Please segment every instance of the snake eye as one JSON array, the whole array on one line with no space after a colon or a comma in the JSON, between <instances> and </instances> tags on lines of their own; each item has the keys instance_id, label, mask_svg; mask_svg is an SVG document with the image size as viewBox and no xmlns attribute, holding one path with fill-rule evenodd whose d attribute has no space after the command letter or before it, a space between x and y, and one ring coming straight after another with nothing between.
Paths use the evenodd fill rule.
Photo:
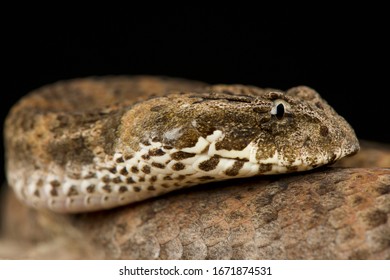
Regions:
<instances>
[{"instance_id":1,"label":"snake eye","mask_svg":"<svg viewBox=\"0 0 390 280\"><path fill-rule=\"evenodd\" d=\"M271 110L271 114L275 116L279 120L283 119L284 116L286 111L286 108L288 105L285 101L281 100L275 100L274 103L274 105Z\"/></svg>"},{"instance_id":2,"label":"snake eye","mask_svg":"<svg viewBox=\"0 0 390 280\"><path fill-rule=\"evenodd\" d=\"M282 119L284 115L285 109L284 111L284 106L281 102L278 106L277 104L276 111L276 116L278 119Z\"/></svg>"}]
</instances>

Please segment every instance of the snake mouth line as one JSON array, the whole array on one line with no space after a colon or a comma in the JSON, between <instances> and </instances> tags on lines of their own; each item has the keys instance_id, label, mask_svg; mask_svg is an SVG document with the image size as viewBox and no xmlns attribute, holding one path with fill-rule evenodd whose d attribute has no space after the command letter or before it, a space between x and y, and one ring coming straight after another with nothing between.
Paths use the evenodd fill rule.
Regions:
<instances>
[{"instance_id":1,"label":"snake mouth line","mask_svg":"<svg viewBox=\"0 0 390 280\"><path fill-rule=\"evenodd\" d=\"M244 159L236 157L237 158L225 157L216 155L214 156L222 159L231 160L233 160L239 162L243 162L243 163L247 162L251 162L247 159Z\"/></svg>"}]
</instances>

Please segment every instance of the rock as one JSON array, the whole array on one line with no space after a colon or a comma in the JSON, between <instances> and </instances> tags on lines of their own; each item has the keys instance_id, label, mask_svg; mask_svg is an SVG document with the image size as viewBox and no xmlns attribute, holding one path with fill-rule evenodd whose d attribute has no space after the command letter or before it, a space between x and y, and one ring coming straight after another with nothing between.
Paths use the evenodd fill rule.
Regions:
<instances>
[{"instance_id":1,"label":"rock","mask_svg":"<svg viewBox=\"0 0 390 280\"><path fill-rule=\"evenodd\" d=\"M358 154L351 157L346 157L337 162L334 166L341 167L381 167L390 168L390 144L378 143L364 140L360 140L361 149Z\"/></svg>"},{"instance_id":2,"label":"rock","mask_svg":"<svg viewBox=\"0 0 390 280\"><path fill-rule=\"evenodd\" d=\"M37 211L21 205L9 191L5 208L4 238L1 244L9 244L0 251L0 258L87 259L91 258L116 259L390 259L390 168L325 168L316 171L292 175L240 179L205 185L173 193L140 203L111 210L85 214L65 215ZM12 254L22 241L27 250L16 250L17 254Z\"/></svg>"}]
</instances>

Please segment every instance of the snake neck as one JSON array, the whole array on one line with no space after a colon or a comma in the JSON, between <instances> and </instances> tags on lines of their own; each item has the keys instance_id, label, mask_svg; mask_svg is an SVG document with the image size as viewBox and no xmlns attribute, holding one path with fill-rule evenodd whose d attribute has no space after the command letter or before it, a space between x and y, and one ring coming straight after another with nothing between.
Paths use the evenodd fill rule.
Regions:
<instances>
[{"instance_id":1,"label":"snake neck","mask_svg":"<svg viewBox=\"0 0 390 280\"><path fill-rule=\"evenodd\" d=\"M30 173L22 169L18 172L13 172L8 175L10 181L15 187L16 192L20 198L35 207L46 207L59 212L68 212L91 211L104 208L110 208L156 196L178 189L209 182L233 178L248 177L261 174L289 173L289 167L280 166L276 155L259 163L256 159L256 142L251 142L244 150L217 150L215 144L223 135L221 131L214 131L214 133L206 137L200 137L194 146L180 149L165 145L159 142L147 141L139 146L139 151L115 151L113 156L95 157L93 164L83 166L81 172L77 173L59 168L53 164L46 170L36 170ZM290 171L297 171L297 167Z\"/></svg>"}]
</instances>

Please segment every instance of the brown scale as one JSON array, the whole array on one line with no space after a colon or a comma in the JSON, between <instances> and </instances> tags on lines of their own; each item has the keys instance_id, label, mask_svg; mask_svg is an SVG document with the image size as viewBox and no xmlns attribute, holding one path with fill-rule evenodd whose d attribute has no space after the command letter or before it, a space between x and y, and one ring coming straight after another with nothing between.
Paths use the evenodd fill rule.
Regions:
<instances>
[{"instance_id":1,"label":"brown scale","mask_svg":"<svg viewBox=\"0 0 390 280\"><path fill-rule=\"evenodd\" d=\"M123 163L124 161L123 157L120 157L116 159L116 162L119 163Z\"/></svg>"},{"instance_id":2,"label":"brown scale","mask_svg":"<svg viewBox=\"0 0 390 280\"><path fill-rule=\"evenodd\" d=\"M126 179L126 183L130 184L135 183L135 182L132 177L127 177Z\"/></svg>"},{"instance_id":3,"label":"brown scale","mask_svg":"<svg viewBox=\"0 0 390 280\"><path fill-rule=\"evenodd\" d=\"M185 179L187 177L184 175L180 175L174 179L181 181Z\"/></svg>"},{"instance_id":4,"label":"brown scale","mask_svg":"<svg viewBox=\"0 0 390 280\"><path fill-rule=\"evenodd\" d=\"M61 185L59 181L55 180L53 181L50 182L50 183L52 187L51 191L50 189L50 194L53 196L58 196L58 190L57 190Z\"/></svg>"},{"instance_id":5,"label":"brown scale","mask_svg":"<svg viewBox=\"0 0 390 280\"><path fill-rule=\"evenodd\" d=\"M39 190L35 190L34 192L34 196L39 197L40 197L40 193Z\"/></svg>"},{"instance_id":6,"label":"brown scale","mask_svg":"<svg viewBox=\"0 0 390 280\"><path fill-rule=\"evenodd\" d=\"M145 154L140 157L143 158L145 160L149 160L150 158L151 157L147 154Z\"/></svg>"},{"instance_id":7,"label":"brown scale","mask_svg":"<svg viewBox=\"0 0 390 280\"><path fill-rule=\"evenodd\" d=\"M128 191L128 188L125 186L120 186L119 191L118 189L119 193L123 193Z\"/></svg>"},{"instance_id":8,"label":"brown scale","mask_svg":"<svg viewBox=\"0 0 390 280\"><path fill-rule=\"evenodd\" d=\"M79 194L77 190L76 191L76 186L72 185L69 190L67 194L67 196L75 196Z\"/></svg>"},{"instance_id":9,"label":"brown scale","mask_svg":"<svg viewBox=\"0 0 390 280\"><path fill-rule=\"evenodd\" d=\"M149 150L148 154L150 155L148 156L156 157L165 155L165 152L161 149L151 149L153 150Z\"/></svg>"},{"instance_id":10,"label":"brown scale","mask_svg":"<svg viewBox=\"0 0 390 280\"><path fill-rule=\"evenodd\" d=\"M204 171L209 171L214 170L217 166L220 160L219 157L215 156L214 156L209 159L200 163L198 168Z\"/></svg>"},{"instance_id":11,"label":"brown scale","mask_svg":"<svg viewBox=\"0 0 390 280\"><path fill-rule=\"evenodd\" d=\"M233 166L226 170L225 173L226 175L231 176L237 176L241 168L243 167L244 163L243 161L238 161L238 160L234 162Z\"/></svg>"},{"instance_id":12,"label":"brown scale","mask_svg":"<svg viewBox=\"0 0 390 280\"><path fill-rule=\"evenodd\" d=\"M181 151L176 152L171 154L172 159L179 161L185 159L193 157L197 154L193 153L189 153Z\"/></svg>"},{"instance_id":13,"label":"brown scale","mask_svg":"<svg viewBox=\"0 0 390 280\"><path fill-rule=\"evenodd\" d=\"M110 185L106 185L101 188L108 193L111 193L112 191L112 187Z\"/></svg>"},{"instance_id":14,"label":"brown scale","mask_svg":"<svg viewBox=\"0 0 390 280\"><path fill-rule=\"evenodd\" d=\"M165 148L163 149L170 150L174 148L171 146L166 146L168 145L162 147Z\"/></svg>"},{"instance_id":15,"label":"brown scale","mask_svg":"<svg viewBox=\"0 0 390 280\"><path fill-rule=\"evenodd\" d=\"M86 189L87 192L90 193L94 193L96 187L94 186L96 185L89 185Z\"/></svg>"},{"instance_id":16,"label":"brown scale","mask_svg":"<svg viewBox=\"0 0 390 280\"><path fill-rule=\"evenodd\" d=\"M39 179L36 184L37 189L38 188L41 188L44 184L43 180L41 179Z\"/></svg>"},{"instance_id":17,"label":"brown scale","mask_svg":"<svg viewBox=\"0 0 390 280\"><path fill-rule=\"evenodd\" d=\"M204 176L197 178L198 180L203 181L211 180L215 179L215 177L209 176Z\"/></svg>"},{"instance_id":18,"label":"brown scale","mask_svg":"<svg viewBox=\"0 0 390 280\"><path fill-rule=\"evenodd\" d=\"M157 181L157 176L152 176L152 177L148 180L152 183Z\"/></svg>"},{"instance_id":19,"label":"brown scale","mask_svg":"<svg viewBox=\"0 0 390 280\"><path fill-rule=\"evenodd\" d=\"M144 167L143 165L142 171L146 174L150 174L151 170L150 166L146 165Z\"/></svg>"},{"instance_id":20,"label":"brown scale","mask_svg":"<svg viewBox=\"0 0 390 280\"><path fill-rule=\"evenodd\" d=\"M107 175L101 178L101 179L103 183L107 183L111 182L111 180L109 176Z\"/></svg>"},{"instance_id":21,"label":"brown scale","mask_svg":"<svg viewBox=\"0 0 390 280\"><path fill-rule=\"evenodd\" d=\"M174 164L173 163L172 168L173 170L178 171L185 169L185 165L183 163L179 162L178 162Z\"/></svg>"},{"instance_id":22,"label":"brown scale","mask_svg":"<svg viewBox=\"0 0 390 280\"><path fill-rule=\"evenodd\" d=\"M160 163L152 162L151 164L152 166L160 169L164 169L165 167L165 165Z\"/></svg>"},{"instance_id":23,"label":"brown scale","mask_svg":"<svg viewBox=\"0 0 390 280\"><path fill-rule=\"evenodd\" d=\"M51 197L52 196L58 196L58 192L56 188L54 188L50 190Z\"/></svg>"},{"instance_id":24,"label":"brown scale","mask_svg":"<svg viewBox=\"0 0 390 280\"><path fill-rule=\"evenodd\" d=\"M122 179L119 177L115 177L112 181L113 183L118 184L122 182Z\"/></svg>"},{"instance_id":25,"label":"brown scale","mask_svg":"<svg viewBox=\"0 0 390 280\"><path fill-rule=\"evenodd\" d=\"M126 155L125 154L124 159L127 161L133 158L133 155Z\"/></svg>"},{"instance_id":26,"label":"brown scale","mask_svg":"<svg viewBox=\"0 0 390 280\"><path fill-rule=\"evenodd\" d=\"M134 173L138 173L139 171L139 170L136 166L132 166L131 168L131 172Z\"/></svg>"},{"instance_id":27,"label":"brown scale","mask_svg":"<svg viewBox=\"0 0 390 280\"><path fill-rule=\"evenodd\" d=\"M298 170L298 166L286 166L286 167L289 172L293 172ZM259 168L260 170L260 167Z\"/></svg>"},{"instance_id":28,"label":"brown scale","mask_svg":"<svg viewBox=\"0 0 390 280\"><path fill-rule=\"evenodd\" d=\"M60 182L58 180L54 180L50 182L51 186L55 188L60 186Z\"/></svg>"},{"instance_id":29,"label":"brown scale","mask_svg":"<svg viewBox=\"0 0 390 280\"><path fill-rule=\"evenodd\" d=\"M259 173L262 173L267 172L271 170L272 170L272 164L260 164L259 167Z\"/></svg>"},{"instance_id":30,"label":"brown scale","mask_svg":"<svg viewBox=\"0 0 390 280\"><path fill-rule=\"evenodd\" d=\"M128 172L126 168L125 167L119 171L120 174L124 176L128 175Z\"/></svg>"},{"instance_id":31,"label":"brown scale","mask_svg":"<svg viewBox=\"0 0 390 280\"><path fill-rule=\"evenodd\" d=\"M107 170L113 174L116 174L117 172L116 167L113 167Z\"/></svg>"}]
</instances>

